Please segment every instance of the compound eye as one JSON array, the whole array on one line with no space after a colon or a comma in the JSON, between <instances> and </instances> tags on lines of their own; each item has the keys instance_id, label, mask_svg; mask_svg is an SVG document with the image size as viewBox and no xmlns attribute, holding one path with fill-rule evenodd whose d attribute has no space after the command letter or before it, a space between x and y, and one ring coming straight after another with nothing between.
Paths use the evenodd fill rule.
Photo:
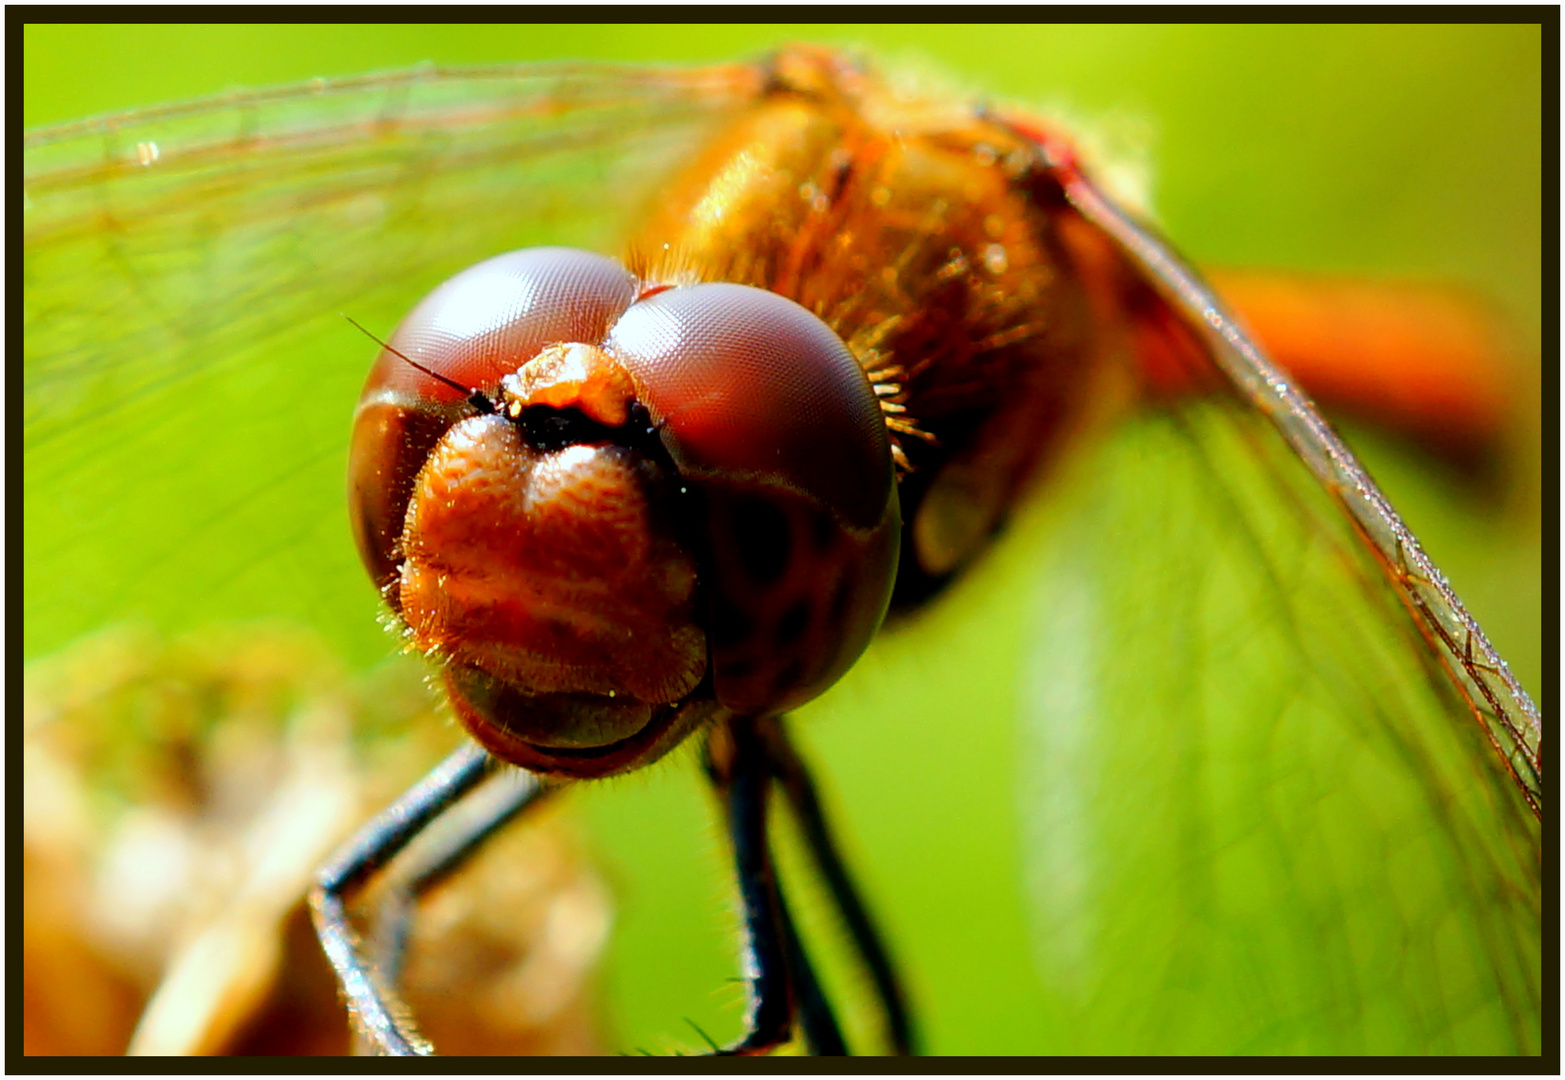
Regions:
<instances>
[{"instance_id":1,"label":"compound eye","mask_svg":"<svg viewBox=\"0 0 1565 1080\"><path fill-rule=\"evenodd\" d=\"M873 527L879 520L894 487L889 440L879 402L860 366L837 334L804 308L778 295L749 286L717 283L661 291L633 305L611 330L605 347L625 364L681 472L688 476L747 474L814 497L852 526Z\"/></svg>"},{"instance_id":2,"label":"compound eye","mask_svg":"<svg viewBox=\"0 0 1565 1080\"><path fill-rule=\"evenodd\" d=\"M400 323L390 342L399 352L470 389L489 390L547 345L558 342L598 342L635 297L639 283L618 261L597 254L569 248L543 247L510 252L476 264L437 287ZM436 402L460 401L464 394L431 378L405 362L383 353L370 379L385 369L385 384L412 390Z\"/></svg>"},{"instance_id":3,"label":"compound eye","mask_svg":"<svg viewBox=\"0 0 1565 1080\"><path fill-rule=\"evenodd\" d=\"M614 259L588 252L563 248L537 248L511 252L474 265L437 287L400 323L389 344L405 356L471 390L492 392L500 381L552 342L597 342L636 296L638 284L634 276ZM468 411L464 394L384 349L369 373L356 414L349 463L349 510L360 554L375 581L395 606L392 584L398 563L397 546L415 477L443 432Z\"/></svg>"},{"instance_id":4,"label":"compound eye","mask_svg":"<svg viewBox=\"0 0 1565 1080\"><path fill-rule=\"evenodd\" d=\"M854 356L830 328L798 304L763 290L732 284L706 284L657 292L632 305L611 330L604 347L624 364L680 473L703 495L712 610L709 641L717 700L737 713L776 713L800 704L828 688L857 658L884 617L896 564L899 521L888 435L877 397Z\"/></svg>"}]
</instances>

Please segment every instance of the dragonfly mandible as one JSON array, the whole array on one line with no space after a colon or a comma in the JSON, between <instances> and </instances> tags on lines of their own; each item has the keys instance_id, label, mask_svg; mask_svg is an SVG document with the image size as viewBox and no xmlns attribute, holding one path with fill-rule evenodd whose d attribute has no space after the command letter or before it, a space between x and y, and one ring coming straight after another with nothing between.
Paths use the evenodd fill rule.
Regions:
<instances>
[{"instance_id":1,"label":"dragonfly mandible","mask_svg":"<svg viewBox=\"0 0 1565 1080\"><path fill-rule=\"evenodd\" d=\"M467 74L454 80L442 80L437 72L407 80L368 80L361 83L319 88L324 98L308 99L300 95L281 95L272 102L262 97L253 102L252 122L275 114L281 126L269 129L263 120L247 130L242 122L238 139L208 144L209 155L203 163L198 153L185 158L192 171L159 190L168 174L152 167L140 192L150 200L143 218L131 213L129 205L101 202L104 191L132 193L134 185L105 189L91 163L75 175L75 186L84 198L74 209L77 232L72 234L70 208L56 223L60 228L51 234L40 221L35 280L49 280L49 275L70 272L71 264L68 258L70 242L103 243L118 257L136 263L144 250L149 258L161 252L171 259L166 281L172 287L180 274L253 283L238 298L266 296L265 308L286 302L286 287L262 293L261 284L287 285L274 268L265 273L267 258L297 225L282 227L270 215L299 209L284 185L273 206L257 205L250 221L253 242L239 252L240 262L228 267L219 262L179 261L192 245L170 240L173 234L152 235L136 228L83 229L87 223L103 226L124 217L130 225L179 226L173 194L199 191L207 197L221 197L237 149L250 149L278 161L275 155L293 155L302 176L337 175L320 171L322 157L336 162L342 152L342 135L359 130L363 136L361 170L383 169L399 185L408 182L406 162L424 163L422 175L413 170L420 197L411 203L375 197L376 186L364 183L365 171L340 173L344 185L326 197L317 184L311 205L332 227L374 229L392 223L390 237L406 239L414 233L402 231L419 216L438 211L441 201L442 166L470 181L490 168L498 170L505 155L521 155L539 164L535 194L539 201L542 235L528 238L606 243L600 205L590 213L572 202L585 175L597 183L612 175L617 181L652 174L678 159L680 146L691 145L675 137L698 141L727 120L750 98L723 89L745 81L738 73L753 69L713 69L679 76L655 72L567 69ZM1313 553L1296 535L1279 541L1269 530L1277 528L1274 519L1226 519L1244 524L1234 560L1214 557L1208 571L1212 575L1255 572L1258 565L1274 587L1240 606L1242 614L1252 602L1289 629L1284 636L1291 639L1298 654L1310 656L1309 647L1322 647L1326 655L1311 656L1312 670L1348 677L1348 683L1330 683L1315 711L1292 705L1271 715L1300 724L1298 730L1309 732L1308 716L1331 716L1332 693L1358 692L1363 666L1332 667L1343 660L1320 642L1330 642L1331 635L1319 635L1321 624L1310 620L1331 614L1341 617L1341 593L1330 596L1333 612L1305 611L1286 597L1286 590L1274 586L1301 579L1289 575L1302 575L1302 581L1314 581L1321 562L1331 564L1347 555L1349 581L1365 592L1369 610L1384 613L1385 595L1374 596L1376 573L1365 573L1363 549L1356 540L1322 540L1324 548ZM1197 463L1216 457L1226 461L1235 451L1258 463L1255 473L1228 481L1239 492L1227 506L1243 508L1278 503L1290 514L1322 530L1320 539L1331 535L1325 525L1337 508L1325 514L1300 494L1310 489L1293 480L1278 479L1277 471L1298 467L1290 454L1264 441L1275 437L1249 411L1264 393L1253 387L1246 399L1251 404L1238 410L1230 404L1193 406L1148 422L1148 426L1130 425L1133 436L1119 436L1103 445L1110 448L1106 453L1127 454L1133 460L1154 452ZM1406 856L1429 875L1445 898L1480 891L1487 877L1484 861L1474 860L1482 847L1484 859L1517 858L1517 865L1503 864L1498 868L1510 882L1520 867L1521 912L1526 910L1527 830L1532 827L1521 817L1519 825L1508 815L1506 800L1527 789L1511 780L1497 782L1484 771L1474 773L1480 780L1478 803L1490 817L1445 822L1434 847L1414 845L1412 855ZM46 325L41 317L34 323L38 336L29 341L29 358L52 355L46 344L49 333L79 336L82 319L101 317L104 311L121 311L134 302L142 320L126 324L125 329L141 332L142 356L188 357L186 343L214 344L232 365L243 365L245 345L236 343L265 340L265 351L278 347L270 334L259 334L241 320L220 325L203 323L204 312L171 314L147 286L159 280L135 274L120 279L126 288L119 294L98 294L93 303L102 307L85 313L65 311L66 317ZM1050 839L1052 858L1057 862L1067 856L1079 860L1082 852L1069 846L1071 822L1078 828L1094 820L1095 784L1082 785L1082 777L1098 775L1098 784L1108 784L1110 768L1153 769L1156 765L1137 754L1125 754L1125 738L1106 731L1098 737L1112 740L1117 752L1105 758L1100 745L1096 751L1086 734L1058 721L1041 729L1046 776L1073 781L1057 786L1035 820L1067 825ZM48 438L61 439L61 429L50 429L48 422L83 401L106 401L106 380L120 379L122 393L106 410L123 407L161 389L163 384L189 378L172 367L86 371L70 367L42 370L29 406L38 405L37 425L30 430L30 451L47 444ZM1082 484L1079 474L1058 479L1062 506L1076 500L1084 512L1079 520L1107 519L1121 524L1117 530L1096 528L1073 537L1069 529L1062 533L1053 557L1078 566L1091 565L1093 558L1110 559L1115 541L1141 542L1154 530L1137 517L1160 509L1143 498L1116 502L1102 484ZM1061 679L1061 672L1037 671L1040 710L1057 716L1083 716L1082 709L1101 710L1105 691L1127 694L1115 681L1101 678L1096 666L1107 663L1101 655L1082 654L1079 645L1090 637L1061 630L1054 631L1054 646L1046 650L1046 660L1065 665L1064 674L1075 674L1073 679ZM1465 940L1455 947L1464 960L1473 961L1473 980L1462 989L1485 1000L1497 1014L1526 1012L1529 985L1524 961L1527 955L1525 935L1514 936L1515 911L1492 916L1511 928L1499 933L1493 924L1478 927L1475 940L1511 948L1510 960L1522 959L1521 969L1502 970L1503 964L1485 967L1472 959L1482 957L1483 946ZM1076 213L1111 236L1143 267L1152 267L1148 277L1167 290L1176 306L1189 309L1198 285L1172 266L1158 263L1158 249L1142 246L1152 241L1110 205L1094 201L1094 189L1084 180L1073 190L1063 183ZM1044 905L1065 945L1061 952L1070 979L1084 980L1083 999L1103 993L1104 980L1114 979L1113 965L1105 962L1113 956L1112 950L1093 957L1094 936L1083 931L1084 921L1092 922L1090 906L1077 899L1061 907L1061 896ZM223 421L207 433L210 438L233 439L246 425L266 422L264 401L257 401L254 380L276 377L274 364L258 363L248 372L224 371L226 400L207 399L208 421ZM1310 747L1308 739L1292 745L1337 761L1355 761L1352 749L1358 742L1369 745L1364 769L1383 767L1387 744L1403 749L1420 744L1389 713L1370 716L1367 731L1358 731L1354 739L1337 730L1334 734L1343 740L1333 746ZM1170 655L1168 642L1157 634L1158 625L1130 625L1150 650L1139 654L1142 666L1151 659L1183 673L1184 685L1156 703L1159 707L1177 706L1191 695L1213 697L1215 676ZM1239 914L1256 915L1253 905L1262 902L1270 885L1291 879L1293 872L1241 843L1242 861L1224 868L1224 874L1238 870L1266 871L1256 878L1257 888L1253 896L1227 897L1222 891L1209 892L1207 896L1239 904ZM148 167L139 162L150 154L156 157L150 165L179 160L176 142L140 141L105 151L120 136L105 136L100 130L87 135L99 153L129 154L131 157L111 157L105 164L111 172ZM1107 610L1082 584L1103 578L1102 572L1084 577L1072 570L1055 579L1074 584L1055 595L1053 608L1077 622L1062 618L1060 625L1081 628ZM447 158L432 158L427 144L420 150L419 117L421 108L433 110L423 116L449 116L447 109L459 110L470 132L491 134L493 138L440 145ZM1226 744L1219 738L1202 745L1180 735L1175 744L1187 765L1202 763L1207 753L1225 748L1235 754L1243 739L1258 739L1251 751L1263 751L1281 737L1277 727L1251 725L1241 734L1215 724L1211 730L1240 738L1240 743ZM1461 776L1474 760L1494 762L1481 756L1462 756L1450 747L1428 751L1412 789L1437 792L1450 787L1452 774L1437 770L1455 768ZM1394 534L1381 529L1382 555L1404 584L1416 575L1420 581L1434 582L1419 566L1410 546ZM1464 673L1476 668L1475 683L1486 685L1491 668L1498 679L1499 668L1484 658L1471 636L1454 639L1449 646L1452 666ZM1316 836L1316 830L1282 815L1265 816L1244 830L1249 843L1260 843L1267 836ZM1247 776L1233 761L1244 761L1238 756L1225 765L1237 782L1231 787L1215 787L1208 793L1219 802L1255 806L1244 797L1253 793L1256 776ZM343 116L365 117L364 104L373 98L378 106L374 120L379 130L357 125L352 119L334 127L322 120L320 101L343 95L334 102L344 107ZM1116 890L1142 885L1126 875L1124 866L1102 866L1089 880L1095 882L1101 902L1116 896ZM1345 488L1339 475L1338 491L1347 491L1349 502L1363 498L1365 529L1374 534L1378 510L1368 491L1350 470ZM1311 786L1324 778L1321 763L1304 753L1304 763L1282 771L1281 779L1296 778L1324 800L1325 791ZM623 123L627 111L636 115L657 110L668 125L650 134L629 136ZM377 285L373 274L361 273L340 285L373 307ZM1521 838L1508 854L1478 840L1494 828L1520 830L1513 835ZM1199 656L1204 647L1232 651L1243 663L1243 642L1220 636L1214 641L1191 643L1191 656ZM45 469L81 464L91 445L64 448L64 456L40 462ZM1249 681L1261 686L1264 693L1279 693L1274 674L1243 667L1225 670L1247 670ZM285 117L309 100L311 117L302 131L290 130ZM1296 408L1285 393L1276 397L1286 421L1297 426L1307 411ZM1439 686L1438 679L1429 679L1429 661L1426 653L1411 668L1424 673L1421 691L1396 691L1415 695ZM1333 893L1333 882L1324 882L1319 900L1331 910L1340 910L1340 896ZM1220 601L1188 589L1185 601L1197 609ZM1057 147L1051 165L1064 177L1071 174L1067 158ZM1198 843L1196 847L1183 849L1187 858L1213 859L1212 850ZM230 507L213 514L214 527L223 529L233 524ZM1199 476L1184 475L1181 496L1200 489ZM1241 959L1238 955L1212 957L1212 971ZM88 387L85 397L78 394L76 403L52 395ZM1206 713L1209 719L1226 719L1226 714L1220 701ZM1215 820L1241 821L1232 804ZM1192 625L1205 625L1212 612L1195 611ZM1173 518L1162 523L1200 530L1201 521L1177 523ZM1210 889L1221 883L1221 875L1193 883ZM53 174L69 187L72 177L67 167ZM1433 584L1435 600L1425 600L1426 605L1449 604ZM631 145L608 145L610 130ZM1149 843L1152 837L1131 830L1130 839ZM1399 639L1406 648L1415 639L1407 636L1405 626ZM34 199L37 206L50 205L35 188ZM1171 733L1155 723L1150 730L1172 738ZM1185 823L1193 828L1205 820L1193 815ZM1158 740L1148 739L1142 745L1149 754ZM1133 705L1129 711L1152 708L1152 703ZM493 190L496 200L506 197L498 185ZM30 521L42 517L29 505ZM418 100L421 93L431 93L430 103ZM279 544L277 550L287 553L294 545ZM1261 753L1258 760L1275 761L1275 756ZM397 159L397 150L410 151L411 156ZM1118 468L1110 468L1107 475L1122 475ZM1388 827L1386 822L1374 823L1378 831ZM192 368L197 376L212 369ZM176 114L166 119L179 123L182 118ZM1166 626L1161 614L1152 621ZM189 119L202 121L198 110ZM442 125L427 124L428 133ZM324 376L319 370L314 374L318 383ZM40 155L47 155L49 147L40 147ZM80 350L75 350L75 361L81 362ZM70 349L59 353L71 360ZM439 145L438 133L428 136ZM1106 465L1121 464L1111 457ZM1488 996L1471 988L1481 986ZM1221 345L1207 347L1221 353ZM1127 532L1122 523L1134 523ZM1047 147L1046 139L1033 140ZM1310 445L1308 432L1301 437ZM1264 370L1251 364L1250 371Z\"/></svg>"}]
</instances>

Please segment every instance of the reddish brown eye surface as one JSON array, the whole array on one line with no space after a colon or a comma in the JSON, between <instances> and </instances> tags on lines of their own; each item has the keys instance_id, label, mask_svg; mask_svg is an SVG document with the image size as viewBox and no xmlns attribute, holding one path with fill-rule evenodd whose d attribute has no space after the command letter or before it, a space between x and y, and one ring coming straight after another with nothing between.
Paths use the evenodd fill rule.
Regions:
<instances>
[{"instance_id":1,"label":"reddish brown eye surface","mask_svg":"<svg viewBox=\"0 0 1565 1080\"><path fill-rule=\"evenodd\" d=\"M896 566L899 521L888 437L879 403L858 362L832 330L802 307L773 293L734 284L708 284L662 291L633 305L611 330L605 348L626 366L680 473L701 492L713 612L709 633L715 690L720 703L737 712L776 713L808 701L834 683L865 648L884 615Z\"/></svg>"},{"instance_id":2,"label":"reddish brown eye surface","mask_svg":"<svg viewBox=\"0 0 1565 1080\"><path fill-rule=\"evenodd\" d=\"M601 255L567 248L537 248L508 253L470 267L432 291L400 324L388 344L405 356L471 390L493 392L500 380L552 342L599 341L636 295L637 281L620 263ZM350 452L349 501L356 542L374 580L383 590L395 579L398 543L414 479L441 433L468 410L464 394L384 349L367 379L356 416Z\"/></svg>"},{"instance_id":3,"label":"reddish brown eye surface","mask_svg":"<svg viewBox=\"0 0 1565 1080\"><path fill-rule=\"evenodd\" d=\"M880 406L858 362L833 331L803 307L775 294L749 286L715 283L663 291L633 305L612 328L605 346L625 363L655 421L663 425L665 443L686 476L751 474L769 483L811 494L853 526L872 527L879 521L893 488L889 441Z\"/></svg>"},{"instance_id":4,"label":"reddish brown eye surface","mask_svg":"<svg viewBox=\"0 0 1565 1080\"><path fill-rule=\"evenodd\" d=\"M598 342L636 296L637 279L613 258L569 248L535 248L512 252L478 263L448 280L419 303L399 325L390 342L399 352L467 388L490 389L545 345L556 342ZM464 395L384 352L374 371L386 371L385 385L410 389L435 402L458 402Z\"/></svg>"}]
</instances>

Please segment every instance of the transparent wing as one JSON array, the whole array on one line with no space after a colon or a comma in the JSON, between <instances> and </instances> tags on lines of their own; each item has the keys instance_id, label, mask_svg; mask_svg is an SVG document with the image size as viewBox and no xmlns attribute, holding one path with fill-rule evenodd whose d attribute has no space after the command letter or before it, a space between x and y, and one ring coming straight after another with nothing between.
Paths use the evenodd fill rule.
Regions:
<instances>
[{"instance_id":1,"label":"transparent wing","mask_svg":"<svg viewBox=\"0 0 1565 1080\"><path fill-rule=\"evenodd\" d=\"M1357 460L1288 377L1263 357L1209 289L1156 238L1120 212L1082 178L1072 185L1071 199L1086 216L1111 234L1204 334L1215 362L1237 392L1265 415L1339 505L1379 563L1535 814L1541 813L1541 720L1538 710L1444 578Z\"/></svg>"},{"instance_id":2,"label":"transparent wing","mask_svg":"<svg viewBox=\"0 0 1565 1080\"><path fill-rule=\"evenodd\" d=\"M1253 350L1202 286L1155 240L1081 182L1072 201L1114 238L1195 328L1228 378L1228 393L1148 408L1085 450L1051 494L1028 673L1022 804L1037 964L1049 1004L1047 1026L1068 1053L1539 1053L1541 1046L1541 874L1538 712L1360 466L1307 402Z\"/></svg>"},{"instance_id":3,"label":"transparent wing","mask_svg":"<svg viewBox=\"0 0 1565 1080\"><path fill-rule=\"evenodd\" d=\"M387 334L416 298L465 265L509 248L555 242L612 249L661 176L754 88L755 70L737 67L686 72L545 66L447 71L434 68L242 95L55 128L28 136L25 155L24 392L25 648L34 656L106 623L138 616L168 630L264 614L308 621L362 661L385 652L342 512L346 431L373 349L339 312Z\"/></svg>"}]
</instances>

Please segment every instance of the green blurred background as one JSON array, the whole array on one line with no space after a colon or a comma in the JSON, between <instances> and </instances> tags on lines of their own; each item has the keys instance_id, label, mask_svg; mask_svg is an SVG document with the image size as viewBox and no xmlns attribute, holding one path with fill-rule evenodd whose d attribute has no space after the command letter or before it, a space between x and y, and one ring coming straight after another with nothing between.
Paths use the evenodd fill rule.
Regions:
<instances>
[{"instance_id":1,"label":"green blurred background","mask_svg":"<svg viewBox=\"0 0 1565 1080\"><path fill-rule=\"evenodd\" d=\"M1473 288L1513 318L1523 337L1522 401L1541 401L1536 355L1541 337L1541 33L1538 27L782 26L733 27L463 26L26 27L23 114L30 126L224 91L414 65L569 59L695 63L749 57L791 40L866 47L886 62L943 71L971 96L1019 101L1090 127L1112 145L1151 162L1152 204L1166 231L1196 264L1280 268L1454 281ZM800 727L843 823L846 845L907 967L932 1052L1037 1054L1041 999L1026 947L1009 764L1018 758L1009 721L1029 590L1012 584L1027 568L1026 536L1015 538L922 625L881 643L838 689L800 715ZM665 1049L665 1036L692 1042L686 1017L721 1039L739 1023L726 855L688 752L655 769L583 791L578 798L620 905L604 997L618 1045ZM1538 416L1518 415L1511 465L1496 490L1478 492L1363 432L1370 466L1534 695L1541 691ZM996 722L954 731L948 718L989 713Z\"/></svg>"}]
</instances>

